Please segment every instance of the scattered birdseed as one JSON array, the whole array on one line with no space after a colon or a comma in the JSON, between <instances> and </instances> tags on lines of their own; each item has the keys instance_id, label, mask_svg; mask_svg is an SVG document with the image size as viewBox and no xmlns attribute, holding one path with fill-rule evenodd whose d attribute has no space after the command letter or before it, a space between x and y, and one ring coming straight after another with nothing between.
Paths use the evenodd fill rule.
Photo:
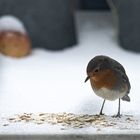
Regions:
<instances>
[{"instance_id":1,"label":"scattered birdseed","mask_svg":"<svg viewBox=\"0 0 140 140\"><path fill-rule=\"evenodd\" d=\"M127 120L125 121L135 121L131 118L129 117L125 119Z\"/></svg>"},{"instance_id":2,"label":"scattered birdseed","mask_svg":"<svg viewBox=\"0 0 140 140\"><path fill-rule=\"evenodd\" d=\"M65 113L42 113L34 114L30 113L30 114L25 113L16 115L13 117L8 118L8 121L11 123L16 123L21 122L28 123L30 122L39 125L47 123L53 125L58 125L58 124L63 126L62 130L64 130L67 128L77 128L92 127L97 128L97 131L101 131L101 128L111 127L123 130L124 129L131 129L131 126L136 125L137 120L135 120L134 121L133 116L124 116L120 118L115 118L110 116L100 115L95 115L81 114L77 114L69 113L63 112Z\"/></svg>"}]
</instances>

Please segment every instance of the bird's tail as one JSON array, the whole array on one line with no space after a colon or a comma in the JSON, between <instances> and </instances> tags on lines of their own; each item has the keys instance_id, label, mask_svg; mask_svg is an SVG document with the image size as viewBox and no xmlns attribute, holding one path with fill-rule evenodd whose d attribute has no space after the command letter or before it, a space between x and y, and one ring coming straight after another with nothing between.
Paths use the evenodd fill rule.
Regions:
<instances>
[{"instance_id":1,"label":"bird's tail","mask_svg":"<svg viewBox=\"0 0 140 140\"><path fill-rule=\"evenodd\" d=\"M130 102L130 97L128 95L124 95L126 96L122 97L122 100L129 102Z\"/></svg>"}]
</instances>

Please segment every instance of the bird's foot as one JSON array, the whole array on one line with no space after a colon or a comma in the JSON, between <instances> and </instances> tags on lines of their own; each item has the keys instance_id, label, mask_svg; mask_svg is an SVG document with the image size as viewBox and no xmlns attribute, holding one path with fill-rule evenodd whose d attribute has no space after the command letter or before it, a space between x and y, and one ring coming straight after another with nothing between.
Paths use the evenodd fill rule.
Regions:
<instances>
[{"instance_id":1,"label":"bird's foot","mask_svg":"<svg viewBox=\"0 0 140 140\"><path fill-rule=\"evenodd\" d=\"M99 115L104 116L102 115L106 115L104 113L100 112Z\"/></svg>"},{"instance_id":2,"label":"bird's foot","mask_svg":"<svg viewBox=\"0 0 140 140\"><path fill-rule=\"evenodd\" d=\"M115 118L121 118L122 115L119 113L118 114L113 116Z\"/></svg>"}]
</instances>

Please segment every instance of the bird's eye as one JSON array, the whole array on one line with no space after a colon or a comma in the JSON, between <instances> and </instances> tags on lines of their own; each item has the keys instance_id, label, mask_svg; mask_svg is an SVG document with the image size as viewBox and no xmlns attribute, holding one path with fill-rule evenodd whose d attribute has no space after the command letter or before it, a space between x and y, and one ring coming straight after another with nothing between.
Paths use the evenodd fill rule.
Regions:
<instances>
[{"instance_id":1,"label":"bird's eye","mask_svg":"<svg viewBox=\"0 0 140 140\"><path fill-rule=\"evenodd\" d=\"M100 69L95 69L96 74L99 70Z\"/></svg>"}]
</instances>

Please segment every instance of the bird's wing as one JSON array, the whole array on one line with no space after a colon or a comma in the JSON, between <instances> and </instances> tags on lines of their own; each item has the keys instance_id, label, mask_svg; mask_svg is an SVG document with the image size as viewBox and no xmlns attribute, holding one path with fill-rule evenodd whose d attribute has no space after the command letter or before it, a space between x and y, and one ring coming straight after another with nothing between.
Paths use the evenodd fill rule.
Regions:
<instances>
[{"instance_id":1,"label":"bird's wing","mask_svg":"<svg viewBox=\"0 0 140 140\"><path fill-rule=\"evenodd\" d=\"M129 94L131 87L129 80L126 74L122 74L123 81L127 84L128 89L127 90L127 94Z\"/></svg>"},{"instance_id":2,"label":"bird's wing","mask_svg":"<svg viewBox=\"0 0 140 140\"><path fill-rule=\"evenodd\" d=\"M127 91L127 94L129 94L131 87L128 76L126 74L124 67L119 63L113 67L116 68L113 70L115 70L119 73L120 73L124 82L124 84L125 82L128 88ZM118 66L118 64L119 64L119 65Z\"/></svg>"}]
</instances>

